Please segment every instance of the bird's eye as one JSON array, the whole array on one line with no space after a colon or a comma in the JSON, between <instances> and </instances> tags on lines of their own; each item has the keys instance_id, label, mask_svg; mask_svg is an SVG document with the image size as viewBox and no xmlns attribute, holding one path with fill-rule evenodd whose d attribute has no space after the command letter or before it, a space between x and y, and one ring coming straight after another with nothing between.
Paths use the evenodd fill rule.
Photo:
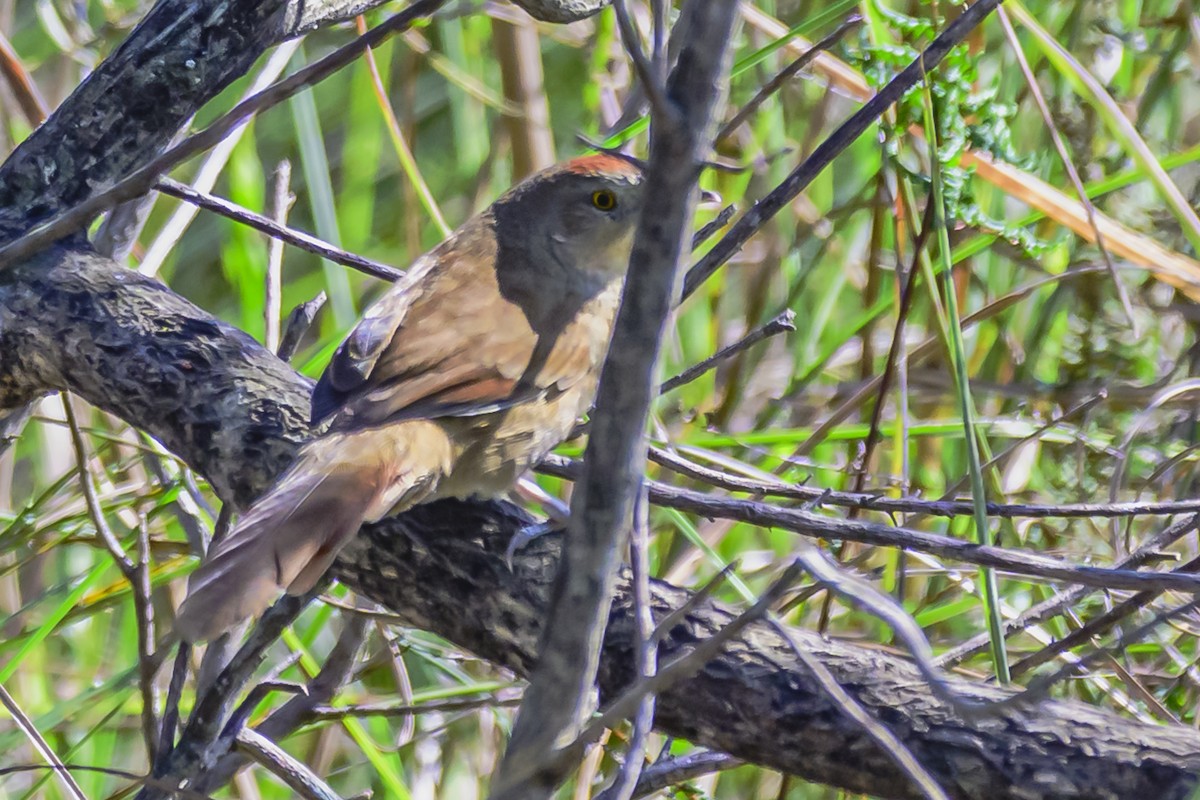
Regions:
<instances>
[{"instance_id":1,"label":"bird's eye","mask_svg":"<svg viewBox=\"0 0 1200 800\"><path fill-rule=\"evenodd\" d=\"M591 200L594 207L599 210L607 212L615 209L617 205L617 199L615 193L610 190L597 190L591 194Z\"/></svg>"}]
</instances>

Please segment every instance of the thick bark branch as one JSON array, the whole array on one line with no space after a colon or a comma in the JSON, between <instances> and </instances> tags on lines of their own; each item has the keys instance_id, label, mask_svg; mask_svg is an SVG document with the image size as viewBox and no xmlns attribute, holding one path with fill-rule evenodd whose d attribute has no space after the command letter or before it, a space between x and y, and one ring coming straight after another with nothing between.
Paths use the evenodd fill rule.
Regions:
<instances>
[{"instance_id":1,"label":"thick bark branch","mask_svg":"<svg viewBox=\"0 0 1200 800\"><path fill-rule=\"evenodd\" d=\"M243 334L213 318L152 280L114 269L111 261L63 250L0 276L0 408L18 405L47 391L66 388L148 430L206 475L225 496L244 503L287 462L305 431L307 382ZM932 695L913 667L893 656L795 631L796 639L826 666L848 691L892 730L954 797L976 800L1183 798L1194 788L1200 767L1200 734L1182 726L1150 726L1074 702L1045 701L976 722L958 718ZM442 502L366 529L335 567L340 578L418 627L431 630L494 662L526 675L532 667L560 545L551 537L522 553L511 573L502 553L511 533L528 519L509 504ZM656 726L662 731L812 780L888 798L917 797L887 757L823 695L780 637L767 626L757 625L696 676L659 698ZM634 624L627 581L621 583L601 661L602 694L612 698L632 675ZM733 612L717 604L705 604L675 628L660 657L670 659L727 623ZM685 602L687 592L660 582L652 587L656 617ZM963 684L959 689L979 697L999 697L998 689Z\"/></svg>"},{"instance_id":2,"label":"thick bark branch","mask_svg":"<svg viewBox=\"0 0 1200 800\"><path fill-rule=\"evenodd\" d=\"M10 240L128 176L158 155L201 107L246 71L268 48L290 38L352 16L380 4L383 0L159 0L116 52L109 56L35 132L0 166L0 244ZM519 0L518 4L538 18L558 22L573 21L599 12L610 0Z\"/></svg>"}]
</instances>

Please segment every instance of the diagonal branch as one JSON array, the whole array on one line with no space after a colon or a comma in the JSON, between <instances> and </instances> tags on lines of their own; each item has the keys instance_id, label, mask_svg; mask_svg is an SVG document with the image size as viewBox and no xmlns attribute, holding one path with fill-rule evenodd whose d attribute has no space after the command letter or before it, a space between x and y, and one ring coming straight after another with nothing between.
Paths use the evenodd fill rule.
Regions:
<instances>
[{"instance_id":1,"label":"diagonal branch","mask_svg":"<svg viewBox=\"0 0 1200 800\"><path fill-rule=\"evenodd\" d=\"M264 487L306 434L308 382L243 334L215 319L150 279L114 270L111 262L93 255L58 252L0 277L0 352L14 356L0 360L0 407L20 404L47 391L67 389L147 430L199 470L228 498L244 502ZM1147 725L1078 703L1046 700L981 721L962 720L932 694L914 667L894 656L791 629L796 644L824 665L855 701L887 726L952 797L976 800L1118 800L1131 797L1186 798L1200 773L1200 733L1183 727ZM532 520L509 504L445 501L365 529L335 567L339 578L417 627L430 630L489 660L528 676L534 662L560 549L558 537L546 537L519 555L510 571L503 554L512 533ZM815 683L782 636L765 623L757 623L696 675L658 697L656 729L803 778L885 798L916 798L903 774ZM637 626L627 577L621 576L601 657L599 683L603 697L615 697L633 682ZM660 658L669 662L723 627L737 614L705 600L673 622L660 644ZM657 580L650 585L653 616L658 623L689 602L688 592ZM999 689L954 680L954 690L983 701L1005 698Z\"/></svg>"},{"instance_id":2,"label":"diagonal branch","mask_svg":"<svg viewBox=\"0 0 1200 800\"><path fill-rule=\"evenodd\" d=\"M646 457L645 424L656 391L655 366L668 316L675 300L676 277L688 241L701 164L708 154L715 112L722 102L728 42L738 3L733 0L686 5L677 29L688 31L677 64L655 111L645 183L646 201L635 236L629 270L599 386L582 478L573 497L565 562L559 576L540 659L491 790L491 798L549 798L575 764L546 756L578 737L589 713L601 639L620 561L626 549L636 500L641 491Z\"/></svg>"}]
</instances>

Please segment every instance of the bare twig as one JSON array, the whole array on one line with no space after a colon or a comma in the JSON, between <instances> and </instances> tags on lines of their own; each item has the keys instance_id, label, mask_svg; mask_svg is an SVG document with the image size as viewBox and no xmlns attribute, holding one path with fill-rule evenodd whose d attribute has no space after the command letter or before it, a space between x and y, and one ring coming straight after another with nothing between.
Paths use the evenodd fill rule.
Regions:
<instances>
[{"instance_id":1,"label":"bare twig","mask_svg":"<svg viewBox=\"0 0 1200 800\"><path fill-rule=\"evenodd\" d=\"M590 709L602 634L608 616L620 555L628 536L634 504L641 485L645 459L644 425L655 390L654 370L666 321L675 300L675 281L695 203L700 165L710 149L711 122L723 85L730 33L738 5L730 0L685 5L680 23L690 31L667 87L668 114L655 117L645 181L646 201L635 236L628 276L597 395L597 409L587 447L586 473L574 492L563 566L556 581L556 602L551 610L539 660L503 761L493 781L492 798L548 798L570 768L568 757L543 768L544 755L576 737Z\"/></svg>"},{"instance_id":2,"label":"bare twig","mask_svg":"<svg viewBox=\"0 0 1200 800\"><path fill-rule=\"evenodd\" d=\"M179 704L186 679L191 648L188 643L181 643L176 654L167 693L161 725L159 744L156 750L157 758L152 764L152 774L157 777L161 777L160 768L165 766L166 758L174 748L176 733L179 721Z\"/></svg>"},{"instance_id":3,"label":"bare twig","mask_svg":"<svg viewBox=\"0 0 1200 800\"><path fill-rule=\"evenodd\" d=\"M1056 151L1066 171L1079 200L1085 211L1087 220L1124 311L1135 336L1139 335L1138 326L1128 291L1120 277L1107 247L1101 230L1096 218L1096 211L1089 197L1043 94L1029 64L1019 40L1006 12L1001 7L996 10L999 21L1041 115Z\"/></svg>"},{"instance_id":4,"label":"bare twig","mask_svg":"<svg viewBox=\"0 0 1200 800\"><path fill-rule=\"evenodd\" d=\"M1200 600L1193 600L1157 614L1154 618L1145 624L1121 636L1118 642L1107 648L1099 648L1077 660L1071 661L1053 672L1039 676L1029 683L1022 695L1030 701L1035 701L1045 696L1054 685L1072 675L1084 673L1097 663L1108 659L1130 645L1136 643L1163 624L1181 616L1194 612L1200 604Z\"/></svg>"},{"instance_id":5,"label":"bare twig","mask_svg":"<svg viewBox=\"0 0 1200 800\"><path fill-rule=\"evenodd\" d=\"M1105 612L1091 619L1085 624L1014 664L1010 670L1014 677L1027 672L1051 660L1060 654L1087 643L1091 639L1106 632L1136 612L1150 605L1161 593L1153 591L1142 591L1115 605ZM1193 573L1200 569L1200 559L1193 559L1175 571L1181 573Z\"/></svg>"},{"instance_id":6,"label":"bare twig","mask_svg":"<svg viewBox=\"0 0 1200 800\"><path fill-rule=\"evenodd\" d=\"M612 727L633 714L644 696L662 692L693 674L715 657L725 644L739 635L747 626L767 615L773 605L798 579L802 571L800 563L793 563L784 570L776 580L751 607L736 617L712 636L700 642L690 651L672 661L652 675L638 680L616 699L582 731L575 741L561 750L567 752L585 746L597 740L604 730Z\"/></svg>"},{"instance_id":7,"label":"bare twig","mask_svg":"<svg viewBox=\"0 0 1200 800\"><path fill-rule=\"evenodd\" d=\"M303 336L311 326L316 315L328 299L326 293L322 290L313 299L301 304L291 311L286 321L277 354L283 361L290 361L298 348Z\"/></svg>"},{"instance_id":8,"label":"bare twig","mask_svg":"<svg viewBox=\"0 0 1200 800\"><path fill-rule=\"evenodd\" d=\"M91 456L87 449L70 397L63 392L61 399L76 455L81 490L97 536L109 552L124 577L133 582L135 578L135 564L125 552L109 526L98 498L91 474L89 464Z\"/></svg>"},{"instance_id":9,"label":"bare twig","mask_svg":"<svg viewBox=\"0 0 1200 800\"><path fill-rule=\"evenodd\" d=\"M68 795L78 800L86 800L85 794L68 769L38 730L33 722L4 687L0 683L0 704L8 713L39 755L48 763L62 783Z\"/></svg>"},{"instance_id":10,"label":"bare twig","mask_svg":"<svg viewBox=\"0 0 1200 800\"><path fill-rule=\"evenodd\" d=\"M401 270L344 250L306 233L294 229L221 198L197 191L184 184L169 178L162 178L155 185L159 191L186 201L206 210L214 212L306 251L380 279L393 282L404 274Z\"/></svg>"},{"instance_id":11,"label":"bare twig","mask_svg":"<svg viewBox=\"0 0 1200 800\"><path fill-rule=\"evenodd\" d=\"M1076 603L1095 589L1091 587L1075 586L1059 592L1026 610L1016 617L1003 623L1003 634L1007 636L1044 621L1060 613L1064 609ZM1200 517L1194 515L1174 524L1150 538L1126 558L1117 562L1117 567L1130 568L1146 563L1161 554L1162 550L1200 526ZM988 647L990 643L990 635L984 632L940 655L934 662L940 667L946 668L957 664Z\"/></svg>"},{"instance_id":12,"label":"bare twig","mask_svg":"<svg viewBox=\"0 0 1200 800\"><path fill-rule=\"evenodd\" d=\"M720 130L714 140L718 144L732 134L744 122L768 99L777 92L815 59L817 55L830 49L840 41L846 33L861 24L862 18L857 14L852 14L831 33L813 45L764 84L756 93Z\"/></svg>"},{"instance_id":13,"label":"bare twig","mask_svg":"<svg viewBox=\"0 0 1200 800\"><path fill-rule=\"evenodd\" d=\"M282 239L269 235L268 242L266 287L264 304L265 324L264 344L267 349L278 352L280 344L280 331L282 312L282 264L283 256ZM276 168L272 185L271 200L268 211L270 219L279 226L285 226L288 214L295 198L290 191L291 163L285 159L280 161Z\"/></svg>"},{"instance_id":14,"label":"bare twig","mask_svg":"<svg viewBox=\"0 0 1200 800\"><path fill-rule=\"evenodd\" d=\"M660 77L658 68L648 59L643 49L638 32L629 13L625 0L613 0L613 7L615 11L623 44L649 102L654 118L663 119L674 115L675 111L665 95L665 85Z\"/></svg>"},{"instance_id":15,"label":"bare twig","mask_svg":"<svg viewBox=\"0 0 1200 800\"><path fill-rule=\"evenodd\" d=\"M63 392L62 402L76 455L80 485L87 507L98 537L103 542L123 576L130 585L137 628L139 684L142 705L141 714L142 733L149 761L153 763L158 748L159 724L156 718L157 696L153 680L157 669L153 651L154 637L148 561L149 557L148 534L143 520L139 536L140 550L138 562L134 562L125 552L109 525L96 493L89 465L91 459L70 397Z\"/></svg>"},{"instance_id":16,"label":"bare twig","mask_svg":"<svg viewBox=\"0 0 1200 800\"><path fill-rule=\"evenodd\" d=\"M309 768L270 740L251 729L243 728L237 734L237 749L267 769L297 793L297 796L309 800L343 800L340 796Z\"/></svg>"},{"instance_id":17,"label":"bare twig","mask_svg":"<svg viewBox=\"0 0 1200 800\"><path fill-rule=\"evenodd\" d=\"M258 94L240 103L205 129L175 145L108 189L97 193L0 248L0 270L5 268L85 226L98 214L151 189L159 178L175 165L215 145L244 120L293 96L303 89L322 80L353 61L364 49L376 46L389 37L406 29L416 20L430 15L443 5L446 0L418 0L369 32Z\"/></svg>"},{"instance_id":18,"label":"bare twig","mask_svg":"<svg viewBox=\"0 0 1200 800\"><path fill-rule=\"evenodd\" d=\"M712 751L703 751L677 757L663 758L644 769L633 794L633 798L647 798L667 788L710 773L743 766L744 762L726 754ZM615 795L611 794L611 790L606 790L597 795L596 800L614 800Z\"/></svg>"},{"instance_id":19,"label":"bare twig","mask_svg":"<svg viewBox=\"0 0 1200 800\"><path fill-rule=\"evenodd\" d=\"M176 249L178 242L198 215L201 207L189 202L177 206L158 230L138 264L138 271L145 275L157 275L165 261ZM249 127L249 119L234 128L205 155L188 179L188 183L194 191L210 194ZM248 99L272 85L287 68L301 44L301 39L280 44L263 62L261 67L257 70L239 101ZM179 137L186 134L186 129Z\"/></svg>"},{"instance_id":20,"label":"bare twig","mask_svg":"<svg viewBox=\"0 0 1200 800\"><path fill-rule=\"evenodd\" d=\"M270 740L280 740L310 719L313 709L330 700L334 694L351 677L357 655L364 641L370 622L363 616L348 617L343 629L320 671L307 685L304 692L292 698L257 727L256 731ZM245 763L245 757L225 752L218 761L195 780L195 787L207 791L225 784Z\"/></svg>"},{"instance_id":21,"label":"bare twig","mask_svg":"<svg viewBox=\"0 0 1200 800\"><path fill-rule=\"evenodd\" d=\"M921 793L929 800L949 800L949 796L896 735L872 715L839 684L827 667L805 650L787 628L772 618L772 626L786 641L793 653L810 672L820 687L845 715L856 721L862 728L909 778Z\"/></svg>"},{"instance_id":22,"label":"bare twig","mask_svg":"<svg viewBox=\"0 0 1200 800\"><path fill-rule=\"evenodd\" d=\"M703 466L665 449L652 446L647 454L650 460L679 474L725 490L806 501L820 500L822 504L888 513L902 513L946 517L972 515L971 500L924 500L913 497L890 498L868 492L856 493L790 483L750 478ZM986 507L989 516L1007 518L1106 518L1144 516L1164 516L1200 512L1200 499L1179 501L1069 504L1012 504L989 502ZM550 459L547 463L563 463Z\"/></svg>"},{"instance_id":23,"label":"bare twig","mask_svg":"<svg viewBox=\"0 0 1200 800\"><path fill-rule=\"evenodd\" d=\"M778 186L746 213L727 233L687 274L684 285L684 296L688 296L724 264L770 219L790 202L837 156L862 134L882 113L922 79L925 72L934 69L951 49L965 38L1003 0L979 0L948 25L922 53L824 141Z\"/></svg>"},{"instance_id":24,"label":"bare twig","mask_svg":"<svg viewBox=\"0 0 1200 800\"><path fill-rule=\"evenodd\" d=\"M155 677L160 662L154 657L155 633L153 605L151 596L152 584L150 569L150 534L146 520L143 516L138 527L138 559L136 563L131 584L137 631L139 684L143 704L142 715L143 732L147 748L148 762L152 764L156 760L160 731L160 724L156 717L158 698Z\"/></svg>"},{"instance_id":25,"label":"bare twig","mask_svg":"<svg viewBox=\"0 0 1200 800\"><path fill-rule=\"evenodd\" d=\"M725 582L737 569L739 563L736 559L725 566L696 591L690 594L685 602L666 615L658 624L653 633L654 640L660 640L669 635L672 629L686 618L698 606L708 601L719 586Z\"/></svg>"},{"instance_id":26,"label":"bare twig","mask_svg":"<svg viewBox=\"0 0 1200 800\"><path fill-rule=\"evenodd\" d=\"M649 545L648 501L644 491L640 495L635 513L635 522L630 540L630 562L632 574L636 636L636 674L639 679L648 679L655 674L657 667L657 643L655 623L652 615L649 585ZM616 800L631 800L643 768L647 742L653 723L655 696L649 692L642 699L633 718L632 729L624 757L615 782L608 790Z\"/></svg>"},{"instance_id":27,"label":"bare twig","mask_svg":"<svg viewBox=\"0 0 1200 800\"><path fill-rule=\"evenodd\" d=\"M553 751L541 754L541 759L523 764L525 771L515 773L516 778L523 781L533 780L538 770L569 767L577 762L586 748L598 740L604 732L634 714L645 697L660 693L697 672L716 656L727 643L741 634L746 627L767 615L771 607L797 580L802 571L798 562L788 567L751 607L734 618L713 635L696 644L694 648L680 656L652 675L637 680L616 699L572 740L556 747Z\"/></svg>"},{"instance_id":28,"label":"bare twig","mask_svg":"<svg viewBox=\"0 0 1200 800\"><path fill-rule=\"evenodd\" d=\"M900 362L906 322L911 308L919 261L933 227L936 205L930 200L927 204L920 228L913 245L912 259L904 279L897 316L883 372L880 378L877 397L872 412L867 438L864 444L859 468L855 476L853 487L855 492L861 492L871 465L873 451L880 437L880 424L891 382Z\"/></svg>"},{"instance_id":29,"label":"bare twig","mask_svg":"<svg viewBox=\"0 0 1200 800\"><path fill-rule=\"evenodd\" d=\"M715 218L704 225L693 235L691 245L692 250L696 250L713 236L719 230L727 225L737 211L737 206L732 204L722 208Z\"/></svg>"},{"instance_id":30,"label":"bare twig","mask_svg":"<svg viewBox=\"0 0 1200 800\"><path fill-rule=\"evenodd\" d=\"M169 785L177 785L182 780L191 778L200 769L225 753L215 748L221 730L240 690L252 676L265 657L268 649L299 614L303 607L325 587L323 582L303 597L285 596L263 615L243 645L198 700L176 746L155 765L154 774L163 777ZM162 797L156 788L146 787L138 795L139 800Z\"/></svg>"},{"instance_id":31,"label":"bare twig","mask_svg":"<svg viewBox=\"0 0 1200 800\"><path fill-rule=\"evenodd\" d=\"M522 699L520 695L502 698L490 695L474 699L461 699L437 701L407 705L398 705L385 703L338 706L317 705L312 708L305 721L307 725L350 718L362 718L373 717L396 718L414 717L429 713L448 713L491 708L512 707L518 705Z\"/></svg>"},{"instance_id":32,"label":"bare twig","mask_svg":"<svg viewBox=\"0 0 1200 800\"><path fill-rule=\"evenodd\" d=\"M717 367L720 363L766 339L779 334L794 331L795 312L788 309L763 325L751 331L740 339L700 362L688 368L678 375L667 380L660 387L660 394L664 394L697 379L709 371Z\"/></svg>"},{"instance_id":33,"label":"bare twig","mask_svg":"<svg viewBox=\"0 0 1200 800\"><path fill-rule=\"evenodd\" d=\"M757 501L716 497L700 492L648 481L650 499L652 503L693 513L709 518L729 519L763 527L783 529L814 538L851 541L872 545L915 550L966 563L991 567L1018 575L1080 584L1109 589L1173 591L1200 593L1200 577L1174 573L1145 572L1077 565L1058 559L1021 550L977 544L952 537L860 520L837 519L818 515L802 509L788 508ZM577 463L558 458L547 458L538 469L557 477L575 479L582 471Z\"/></svg>"},{"instance_id":34,"label":"bare twig","mask_svg":"<svg viewBox=\"0 0 1200 800\"><path fill-rule=\"evenodd\" d=\"M861 606L888 624L903 643L934 695L948 704L964 717L984 713L994 704L981 703L956 691L940 672L934 663L932 649L920 628L908 613L892 599L839 567L824 553L810 543L802 542L796 547L797 558L814 578L837 594L853 603ZM885 750L891 751L891 747L885 746Z\"/></svg>"}]
</instances>

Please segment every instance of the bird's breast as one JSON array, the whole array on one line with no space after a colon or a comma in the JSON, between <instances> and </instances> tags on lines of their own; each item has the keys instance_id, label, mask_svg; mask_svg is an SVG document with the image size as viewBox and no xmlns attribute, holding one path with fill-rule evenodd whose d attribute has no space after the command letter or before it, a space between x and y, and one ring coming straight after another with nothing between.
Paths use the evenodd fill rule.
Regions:
<instances>
[{"instance_id":1,"label":"bird's breast","mask_svg":"<svg viewBox=\"0 0 1200 800\"><path fill-rule=\"evenodd\" d=\"M454 465L437 490L437 497L497 497L510 490L523 473L538 462L568 436L581 415L586 412L594 394L595 378L588 378L565 391L525 403L506 410L474 418L447 419L441 421L455 447Z\"/></svg>"}]
</instances>

